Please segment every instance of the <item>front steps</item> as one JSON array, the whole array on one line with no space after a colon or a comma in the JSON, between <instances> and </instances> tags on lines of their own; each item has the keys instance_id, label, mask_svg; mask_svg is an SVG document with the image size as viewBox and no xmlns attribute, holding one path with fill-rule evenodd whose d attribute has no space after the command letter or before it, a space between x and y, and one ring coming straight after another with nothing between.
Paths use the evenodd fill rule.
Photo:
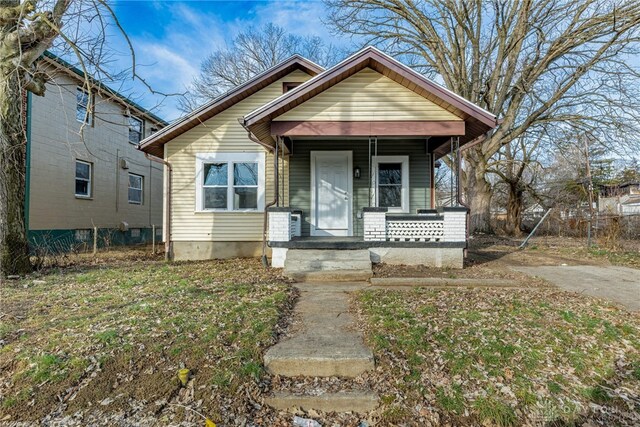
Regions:
<instances>
[{"instance_id":1,"label":"front steps","mask_svg":"<svg viewBox=\"0 0 640 427\"><path fill-rule=\"evenodd\" d=\"M348 291L362 288L367 284L362 282L357 284L335 283L302 283L298 285L302 295L294 311L301 317L302 329L292 336L284 339L267 351L264 357L264 365L270 373L284 377L326 377L354 378L375 368L373 353L364 344L361 334L353 329L353 320L348 311ZM305 394L304 387L291 389L278 390L265 399L266 403L279 410L285 410L297 408L328 412L351 412L363 414L375 409L378 399L376 394L367 389L353 389L330 392L317 393L313 391ZM305 379L301 378L301 383L306 383Z\"/></svg>"},{"instance_id":2,"label":"front steps","mask_svg":"<svg viewBox=\"0 0 640 427\"><path fill-rule=\"evenodd\" d=\"M348 282L369 280L373 275L369 250L324 250L302 249L288 249L284 266L284 274L300 282Z\"/></svg>"}]
</instances>

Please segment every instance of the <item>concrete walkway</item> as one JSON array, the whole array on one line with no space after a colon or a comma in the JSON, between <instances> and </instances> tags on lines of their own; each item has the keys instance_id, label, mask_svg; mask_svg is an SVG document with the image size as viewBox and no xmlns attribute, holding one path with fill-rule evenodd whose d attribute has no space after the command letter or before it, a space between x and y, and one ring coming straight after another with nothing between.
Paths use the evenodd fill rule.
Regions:
<instances>
[{"instance_id":1,"label":"concrete walkway","mask_svg":"<svg viewBox=\"0 0 640 427\"><path fill-rule=\"evenodd\" d=\"M300 283L295 285L301 290L301 297L294 310L302 322L302 327L292 336L284 339L268 350L264 357L264 365L271 373L288 377L337 377L352 378L374 368L374 357L370 349L364 345L362 334L354 328L353 320L349 312L348 292L364 288L369 284L363 283ZM294 407L327 411L351 411L361 413L367 412L377 407L377 396L369 390L362 390L348 393L340 392L317 396L311 395L307 396L294 393L279 393L266 399L267 403L278 409L288 409Z\"/></svg>"},{"instance_id":2,"label":"concrete walkway","mask_svg":"<svg viewBox=\"0 0 640 427\"><path fill-rule=\"evenodd\" d=\"M605 266L586 266L546 266L524 267L511 267L515 270L534 276L540 277L552 283L565 290L589 295L606 299L620 304L632 311L640 311L640 270L625 267Z\"/></svg>"}]
</instances>

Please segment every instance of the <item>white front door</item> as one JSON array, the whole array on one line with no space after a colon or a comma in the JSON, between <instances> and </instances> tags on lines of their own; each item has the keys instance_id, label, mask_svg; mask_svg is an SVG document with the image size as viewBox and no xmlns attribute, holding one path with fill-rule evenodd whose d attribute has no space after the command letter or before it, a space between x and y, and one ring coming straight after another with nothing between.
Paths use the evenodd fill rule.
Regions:
<instances>
[{"instance_id":1,"label":"white front door","mask_svg":"<svg viewBox=\"0 0 640 427\"><path fill-rule=\"evenodd\" d=\"M311 218L311 236L352 236L352 230L352 151L316 151L311 153L311 189L312 195Z\"/></svg>"}]
</instances>

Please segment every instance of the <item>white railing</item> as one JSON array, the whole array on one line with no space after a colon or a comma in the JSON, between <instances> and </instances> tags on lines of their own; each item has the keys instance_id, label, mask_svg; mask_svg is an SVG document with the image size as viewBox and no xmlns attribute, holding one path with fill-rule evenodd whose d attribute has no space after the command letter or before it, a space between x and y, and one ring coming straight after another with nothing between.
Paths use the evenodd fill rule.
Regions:
<instances>
[{"instance_id":1,"label":"white railing","mask_svg":"<svg viewBox=\"0 0 640 427\"><path fill-rule=\"evenodd\" d=\"M430 210L414 215L398 215L388 214L384 208L364 208L364 241L415 242L466 242L466 218L467 212L465 208L444 208L440 213Z\"/></svg>"}]
</instances>

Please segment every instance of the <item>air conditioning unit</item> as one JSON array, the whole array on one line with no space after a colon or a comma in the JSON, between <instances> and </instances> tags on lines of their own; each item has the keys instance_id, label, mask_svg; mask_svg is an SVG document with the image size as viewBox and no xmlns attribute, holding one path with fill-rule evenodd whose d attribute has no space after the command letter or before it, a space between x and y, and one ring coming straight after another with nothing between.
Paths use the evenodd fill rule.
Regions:
<instances>
[{"instance_id":1,"label":"air conditioning unit","mask_svg":"<svg viewBox=\"0 0 640 427\"><path fill-rule=\"evenodd\" d=\"M120 160L120 167L123 169L129 169L129 162L125 159L124 158Z\"/></svg>"}]
</instances>

